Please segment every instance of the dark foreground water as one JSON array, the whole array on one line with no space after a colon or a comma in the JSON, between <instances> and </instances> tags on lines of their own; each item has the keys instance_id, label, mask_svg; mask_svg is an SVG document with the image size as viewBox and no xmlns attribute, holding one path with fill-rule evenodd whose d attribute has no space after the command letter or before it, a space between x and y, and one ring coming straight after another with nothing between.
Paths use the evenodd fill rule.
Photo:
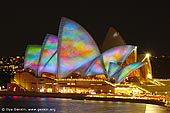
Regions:
<instances>
[{"instance_id":1,"label":"dark foreground water","mask_svg":"<svg viewBox=\"0 0 170 113\"><path fill-rule=\"evenodd\" d=\"M75 100L60 98L49 98L31 97L13 96L10 96L6 97L0 97L0 113L6 112L27 113L170 113L170 109L169 109L165 107L156 105L148 104L137 103L121 102L103 101L83 100Z\"/></svg>"}]
</instances>

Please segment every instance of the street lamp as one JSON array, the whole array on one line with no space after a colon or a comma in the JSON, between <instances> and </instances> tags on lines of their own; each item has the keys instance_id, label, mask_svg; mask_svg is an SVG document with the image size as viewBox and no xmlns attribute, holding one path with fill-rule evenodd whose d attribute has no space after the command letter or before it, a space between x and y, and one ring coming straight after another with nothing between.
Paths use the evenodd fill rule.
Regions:
<instances>
[{"instance_id":1,"label":"street lamp","mask_svg":"<svg viewBox=\"0 0 170 113\"><path fill-rule=\"evenodd\" d=\"M146 53L145 56L146 57L148 58L152 55L150 53Z\"/></svg>"},{"instance_id":2,"label":"street lamp","mask_svg":"<svg viewBox=\"0 0 170 113\"><path fill-rule=\"evenodd\" d=\"M150 53L146 53L144 59L143 57L142 62L146 59L149 59L151 55Z\"/></svg>"},{"instance_id":3,"label":"street lamp","mask_svg":"<svg viewBox=\"0 0 170 113\"><path fill-rule=\"evenodd\" d=\"M149 73L147 74L147 78L152 79L152 75L153 74Z\"/></svg>"}]
</instances>

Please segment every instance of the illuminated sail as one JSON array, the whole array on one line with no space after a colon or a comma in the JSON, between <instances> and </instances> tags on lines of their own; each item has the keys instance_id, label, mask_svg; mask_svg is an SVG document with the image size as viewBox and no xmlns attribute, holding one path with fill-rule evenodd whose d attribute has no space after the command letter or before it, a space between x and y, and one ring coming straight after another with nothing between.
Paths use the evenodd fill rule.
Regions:
<instances>
[{"instance_id":1,"label":"illuminated sail","mask_svg":"<svg viewBox=\"0 0 170 113\"><path fill-rule=\"evenodd\" d=\"M42 72L49 72L50 73L57 74L57 52L53 54L53 55L46 64L43 69ZM58 75L56 75L56 76L57 76Z\"/></svg>"},{"instance_id":2,"label":"illuminated sail","mask_svg":"<svg viewBox=\"0 0 170 113\"><path fill-rule=\"evenodd\" d=\"M62 18L60 23L59 32L58 39L59 37L59 46L58 59L59 63L58 64L59 68L58 73L59 77L62 78L66 77L67 75L71 73L78 68L94 59L95 58L100 55L100 53L96 44L92 38L86 30L77 23L71 20L66 18Z\"/></svg>"},{"instance_id":3,"label":"illuminated sail","mask_svg":"<svg viewBox=\"0 0 170 113\"><path fill-rule=\"evenodd\" d=\"M47 34L43 43L41 54L39 65L39 69L38 70L39 76L40 76L42 72L56 73L55 74L57 73L57 54L58 40L57 36L49 34Z\"/></svg>"},{"instance_id":4,"label":"illuminated sail","mask_svg":"<svg viewBox=\"0 0 170 113\"><path fill-rule=\"evenodd\" d=\"M108 73L109 64L110 62L119 63L123 63L128 55L135 49L135 46L129 45L123 45L125 46L120 46L112 48L106 51L101 55L103 55L103 59L106 70Z\"/></svg>"},{"instance_id":5,"label":"illuminated sail","mask_svg":"<svg viewBox=\"0 0 170 113\"><path fill-rule=\"evenodd\" d=\"M119 71L123 68L121 66L113 62L110 62L109 67L108 74L108 78L117 78L119 73Z\"/></svg>"},{"instance_id":6,"label":"illuminated sail","mask_svg":"<svg viewBox=\"0 0 170 113\"><path fill-rule=\"evenodd\" d=\"M35 72L36 75L37 73L37 72L39 60L41 49L41 45L28 45L26 50L24 62L24 69L29 68L33 69Z\"/></svg>"},{"instance_id":7,"label":"illuminated sail","mask_svg":"<svg viewBox=\"0 0 170 113\"><path fill-rule=\"evenodd\" d=\"M104 74L106 73L105 70L104 66L103 61L102 55L101 55L95 59L87 71L85 75L91 75Z\"/></svg>"},{"instance_id":8,"label":"illuminated sail","mask_svg":"<svg viewBox=\"0 0 170 113\"><path fill-rule=\"evenodd\" d=\"M76 73L81 74L79 75L85 76L88 69L93 62L93 60L83 65L74 71Z\"/></svg>"},{"instance_id":9,"label":"illuminated sail","mask_svg":"<svg viewBox=\"0 0 170 113\"><path fill-rule=\"evenodd\" d=\"M126 45L126 42L124 41L122 36L121 35L115 28L111 27L110 27L107 33L104 41L101 49L102 51L103 52L111 48L119 46Z\"/></svg>"},{"instance_id":10,"label":"illuminated sail","mask_svg":"<svg viewBox=\"0 0 170 113\"><path fill-rule=\"evenodd\" d=\"M120 72L119 76L117 80L118 84L120 82L130 74L135 71L135 70L139 68L145 64L144 62L137 62L130 64L124 67Z\"/></svg>"}]
</instances>

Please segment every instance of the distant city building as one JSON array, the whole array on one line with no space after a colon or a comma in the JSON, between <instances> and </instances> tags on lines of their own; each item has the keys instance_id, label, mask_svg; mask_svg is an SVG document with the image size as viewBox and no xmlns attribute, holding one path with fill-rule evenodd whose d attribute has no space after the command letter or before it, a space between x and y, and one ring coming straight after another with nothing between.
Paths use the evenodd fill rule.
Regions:
<instances>
[{"instance_id":1,"label":"distant city building","mask_svg":"<svg viewBox=\"0 0 170 113\"><path fill-rule=\"evenodd\" d=\"M14 74L18 71L23 71L24 67L24 56L4 56L0 57L0 71L6 73L10 74Z\"/></svg>"},{"instance_id":2,"label":"distant city building","mask_svg":"<svg viewBox=\"0 0 170 113\"><path fill-rule=\"evenodd\" d=\"M153 76L154 78L165 79L169 79L170 77L170 68L169 70L170 64L170 56L166 55L161 55L159 56L153 56L151 57L151 61L153 69Z\"/></svg>"}]
</instances>

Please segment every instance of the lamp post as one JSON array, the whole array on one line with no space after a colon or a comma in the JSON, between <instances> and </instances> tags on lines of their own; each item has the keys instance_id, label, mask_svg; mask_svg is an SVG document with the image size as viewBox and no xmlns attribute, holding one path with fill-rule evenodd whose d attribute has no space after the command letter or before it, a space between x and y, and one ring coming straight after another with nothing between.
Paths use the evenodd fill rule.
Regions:
<instances>
[{"instance_id":1,"label":"lamp post","mask_svg":"<svg viewBox=\"0 0 170 113\"><path fill-rule=\"evenodd\" d=\"M152 70L150 60L151 54L150 53L146 53L144 58L142 60L143 63L145 60L147 67L146 73L147 71L146 76L147 78L152 79Z\"/></svg>"},{"instance_id":2,"label":"lamp post","mask_svg":"<svg viewBox=\"0 0 170 113\"><path fill-rule=\"evenodd\" d=\"M148 58L152 55L150 53L146 53L145 56L147 58Z\"/></svg>"},{"instance_id":3,"label":"lamp post","mask_svg":"<svg viewBox=\"0 0 170 113\"><path fill-rule=\"evenodd\" d=\"M144 59L143 57L142 62L146 59L150 58L151 54L150 53L146 53Z\"/></svg>"}]
</instances>

